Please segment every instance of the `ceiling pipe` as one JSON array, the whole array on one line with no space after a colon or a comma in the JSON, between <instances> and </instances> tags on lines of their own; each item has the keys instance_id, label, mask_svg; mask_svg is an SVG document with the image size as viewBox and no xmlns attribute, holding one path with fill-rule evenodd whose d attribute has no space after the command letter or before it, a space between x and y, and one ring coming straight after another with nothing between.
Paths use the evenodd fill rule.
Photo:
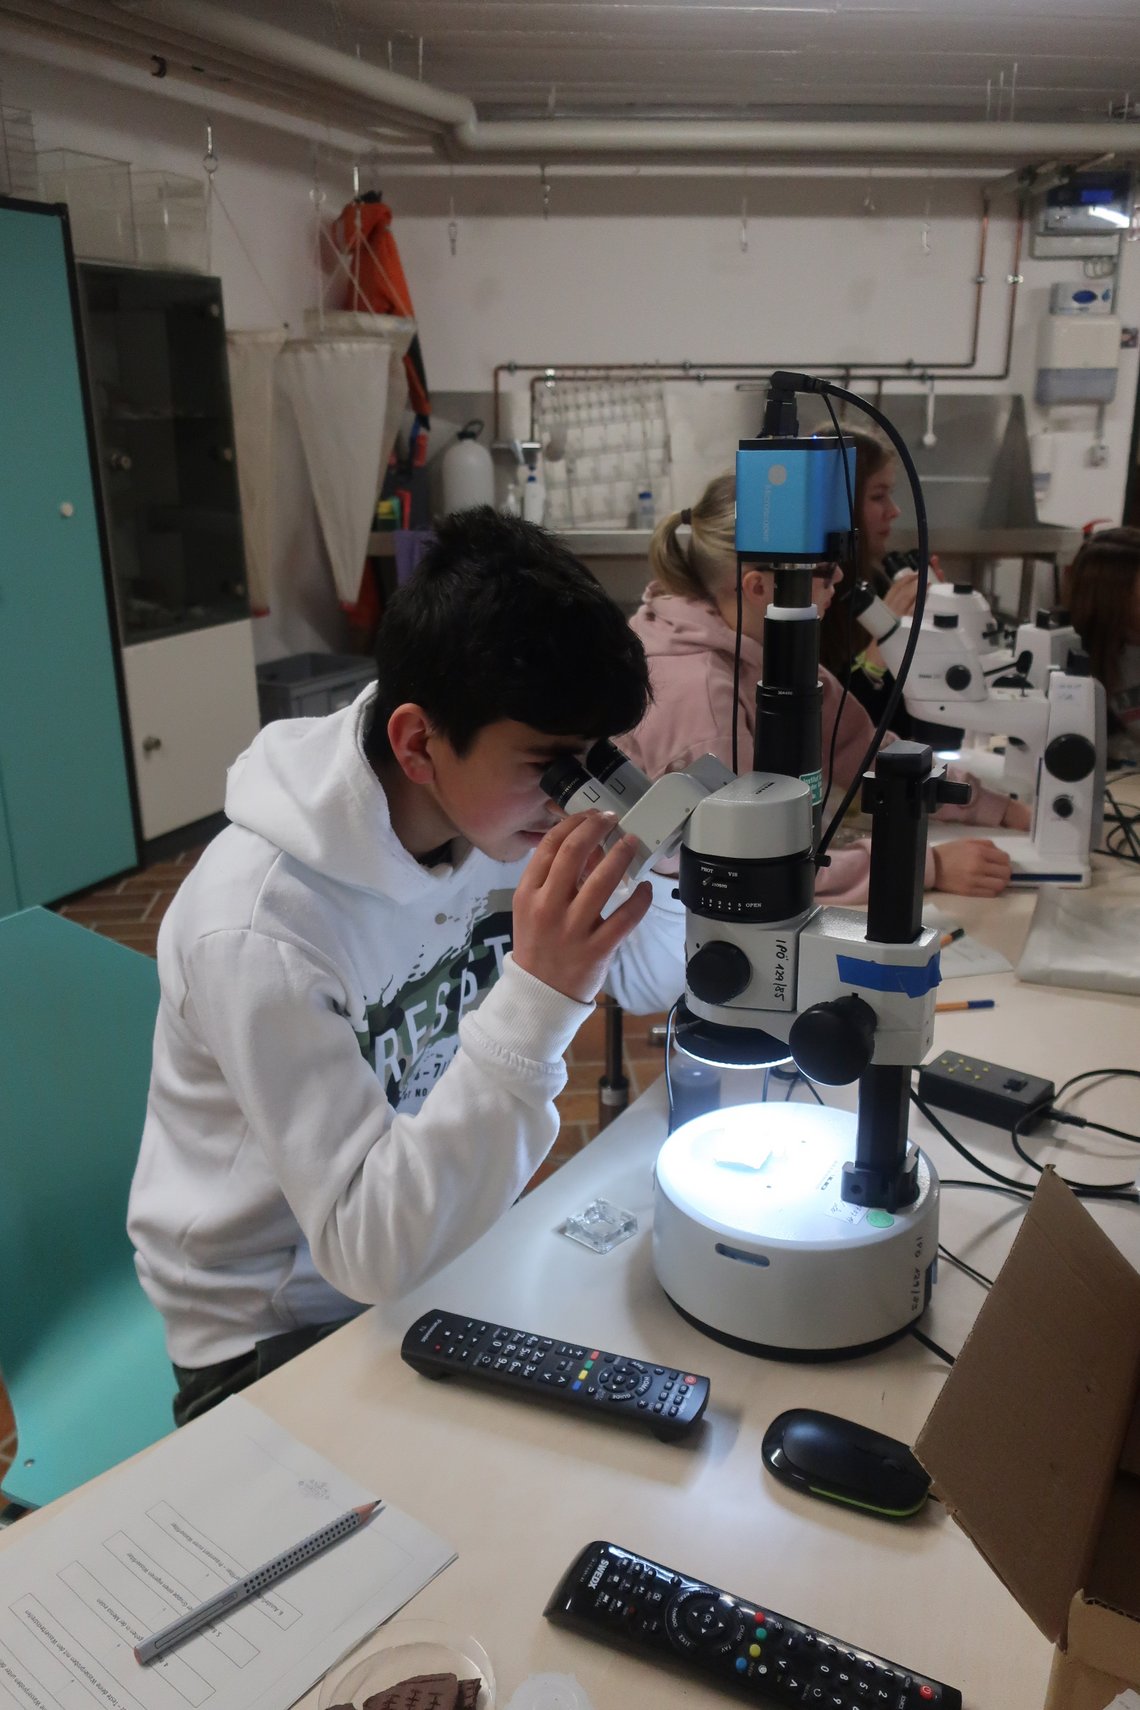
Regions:
<instances>
[{"instance_id":1,"label":"ceiling pipe","mask_svg":"<svg viewBox=\"0 0 1140 1710\"><path fill-rule=\"evenodd\" d=\"M646 156L664 154L707 155L738 152L781 158L809 155L840 157L948 157L1021 161L1111 152L1129 158L1140 155L1140 127L1122 121L1086 124L975 121L885 122L687 120L661 121L552 120L480 121L471 100L387 70L271 24L244 17L209 0L115 0L121 8L202 42L235 50L375 103L378 108L438 127L442 145L454 155L551 157L562 155Z\"/></svg>"},{"instance_id":2,"label":"ceiling pipe","mask_svg":"<svg viewBox=\"0 0 1140 1710\"><path fill-rule=\"evenodd\" d=\"M109 40L106 13L40 4L37 14L25 11L19 0L0 0L0 58L6 53L83 76L96 76L103 82L149 96L184 103L200 116L227 117L316 143L324 154L363 160L379 155L383 146L364 124L361 112L343 110L341 124L330 125L317 112L311 95L306 99L300 91L269 78L254 79L231 60L203 51L194 54L163 43L167 74L157 80L152 67L153 33L123 40ZM420 159L431 156L429 140L406 138L384 151L385 163L411 159L412 148Z\"/></svg>"},{"instance_id":3,"label":"ceiling pipe","mask_svg":"<svg viewBox=\"0 0 1140 1710\"><path fill-rule=\"evenodd\" d=\"M430 122L435 126L455 128L478 120L474 106L469 100L377 66L265 22L250 19L207 0L115 0L123 10L205 42L247 54L343 90L395 113Z\"/></svg>"},{"instance_id":4,"label":"ceiling pipe","mask_svg":"<svg viewBox=\"0 0 1140 1710\"><path fill-rule=\"evenodd\" d=\"M473 121L462 122L453 134L460 147L474 154L521 152L546 157L562 153L652 154L678 148L687 153L755 152L766 157L811 154L884 157L949 156L1001 160L1105 151L1140 156L1140 127L1126 127L1123 122L1088 124L948 121L862 122L757 120L753 121Z\"/></svg>"}]
</instances>

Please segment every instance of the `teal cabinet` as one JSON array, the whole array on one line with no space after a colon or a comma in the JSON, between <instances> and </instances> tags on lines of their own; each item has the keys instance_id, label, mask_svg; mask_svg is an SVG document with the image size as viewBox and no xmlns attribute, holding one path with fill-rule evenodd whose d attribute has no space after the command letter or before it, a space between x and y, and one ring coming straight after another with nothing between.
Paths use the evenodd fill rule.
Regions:
<instances>
[{"instance_id":1,"label":"teal cabinet","mask_svg":"<svg viewBox=\"0 0 1140 1710\"><path fill-rule=\"evenodd\" d=\"M138 848L118 645L94 467L72 256L63 209L0 199L0 839L0 913L56 899L138 864Z\"/></svg>"}]
</instances>

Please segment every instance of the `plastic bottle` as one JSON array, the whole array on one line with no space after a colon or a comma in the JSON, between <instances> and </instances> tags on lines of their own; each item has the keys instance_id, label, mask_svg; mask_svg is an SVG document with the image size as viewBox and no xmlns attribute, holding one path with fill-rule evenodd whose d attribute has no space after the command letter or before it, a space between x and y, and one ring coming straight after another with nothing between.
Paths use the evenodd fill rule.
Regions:
<instances>
[{"instance_id":1,"label":"plastic bottle","mask_svg":"<svg viewBox=\"0 0 1140 1710\"><path fill-rule=\"evenodd\" d=\"M503 514L509 517L519 517L522 513L520 489L516 483L512 482L507 487L502 508Z\"/></svg>"},{"instance_id":2,"label":"plastic bottle","mask_svg":"<svg viewBox=\"0 0 1140 1710\"><path fill-rule=\"evenodd\" d=\"M522 496L522 513L525 520L539 524L543 522L545 507L545 486L538 478L536 471L532 469L528 473Z\"/></svg>"},{"instance_id":3,"label":"plastic bottle","mask_svg":"<svg viewBox=\"0 0 1140 1710\"><path fill-rule=\"evenodd\" d=\"M441 462L443 511L447 514L476 506L493 504L494 496L493 465L490 451L477 440L483 429L483 421L476 419L467 423L459 432L456 439L444 453Z\"/></svg>"},{"instance_id":4,"label":"plastic bottle","mask_svg":"<svg viewBox=\"0 0 1140 1710\"><path fill-rule=\"evenodd\" d=\"M719 1107L721 1098L721 1076L716 1067L699 1061L676 1049L670 1059L670 1076L673 1105L672 1131L699 1115Z\"/></svg>"},{"instance_id":5,"label":"plastic bottle","mask_svg":"<svg viewBox=\"0 0 1140 1710\"><path fill-rule=\"evenodd\" d=\"M655 515L654 500L651 488L644 487L638 492L636 507L636 526L640 529L648 529L652 530L655 526Z\"/></svg>"}]
</instances>

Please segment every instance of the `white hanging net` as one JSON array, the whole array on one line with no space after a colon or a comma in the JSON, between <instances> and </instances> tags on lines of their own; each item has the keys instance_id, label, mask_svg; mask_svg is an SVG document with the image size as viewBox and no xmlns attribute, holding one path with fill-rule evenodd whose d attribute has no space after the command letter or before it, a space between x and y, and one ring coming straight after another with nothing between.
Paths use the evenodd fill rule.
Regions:
<instances>
[{"instance_id":1,"label":"white hanging net","mask_svg":"<svg viewBox=\"0 0 1140 1710\"><path fill-rule=\"evenodd\" d=\"M251 608L256 616L269 610L273 545L276 363L286 336L283 327L274 329L228 333L227 339L231 397L247 577Z\"/></svg>"},{"instance_id":2,"label":"white hanging net","mask_svg":"<svg viewBox=\"0 0 1140 1710\"><path fill-rule=\"evenodd\" d=\"M383 336L373 329L340 334L329 325L342 317L325 315L325 335L285 342L278 361L279 380L296 417L317 513L340 603L347 608L357 603L376 501L407 397L402 358L410 335Z\"/></svg>"}]
</instances>

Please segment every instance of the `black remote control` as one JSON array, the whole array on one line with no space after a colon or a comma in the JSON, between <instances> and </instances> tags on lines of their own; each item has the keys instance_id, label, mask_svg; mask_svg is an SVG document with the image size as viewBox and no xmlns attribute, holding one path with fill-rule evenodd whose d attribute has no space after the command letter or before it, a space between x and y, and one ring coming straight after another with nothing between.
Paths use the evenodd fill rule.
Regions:
<instances>
[{"instance_id":1,"label":"black remote control","mask_svg":"<svg viewBox=\"0 0 1140 1710\"><path fill-rule=\"evenodd\" d=\"M662 1439L674 1439L691 1430L706 1408L710 1386L706 1377L584 1346L437 1309L421 1316L404 1335L401 1357L416 1370L432 1378L460 1376L542 1398L598 1416L632 1420L647 1425Z\"/></svg>"},{"instance_id":2,"label":"black remote control","mask_svg":"<svg viewBox=\"0 0 1140 1710\"><path fill-rule=\"evenodd\" d=\"M868 1705L886 1710L961 1710L961 1692L746 1599L734 1596L606 1542L596 1541L584 1548L562 1579L544 1611L553 1622L652 1657L680 1663L696 1675L720 1682L754 1701L825 1707L829 1710L864 1710Z\"/></svg>"}]
</instances>

